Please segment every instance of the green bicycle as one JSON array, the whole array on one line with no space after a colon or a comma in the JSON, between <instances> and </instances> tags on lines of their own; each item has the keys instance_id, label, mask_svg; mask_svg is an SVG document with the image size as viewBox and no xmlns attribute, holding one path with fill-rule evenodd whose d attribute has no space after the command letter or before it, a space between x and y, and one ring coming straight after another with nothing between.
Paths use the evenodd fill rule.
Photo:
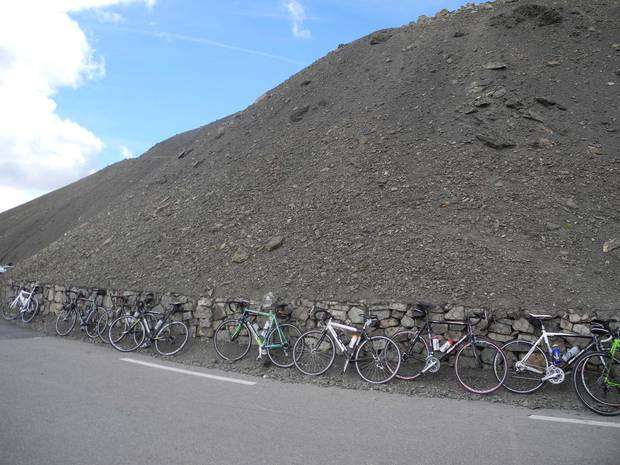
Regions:
<instances>
[{"instance_id":1,"label":"green bicycle","mask_svg":"<svg viewBox=\"0 0 620 465\"><path fill-rule=\"evenodd\" d=\"M586 407L595 413L606 416L620 415L620 329L616 329L614 333L611 348L607 351L590 352L584 355L577 361L573 374L573 386L579 398Z\"/></svg>"},{"instance_id":2,"label":"green bicycle","mask_svg":"<svg viewBox=\"0 0 620 465\"><path fill-rule=\"evenodd\" d=\"M234 300L226 303L231 313L241 312L241 316L227 319L216 328L213 340L215 350L220 357L231 362L239 360L248 354L253 340L258 344L258 353L257 360L267 355L274 365L284 368L293 367L293 348L297 339L301 336L301 332L294 324L280 323L278 318L288 318L292 312L288 305L262 306L258 309L252 308L248 301ZM256 320L260 317L267 319L261 329Z\"/></svg>"}]
</instances>

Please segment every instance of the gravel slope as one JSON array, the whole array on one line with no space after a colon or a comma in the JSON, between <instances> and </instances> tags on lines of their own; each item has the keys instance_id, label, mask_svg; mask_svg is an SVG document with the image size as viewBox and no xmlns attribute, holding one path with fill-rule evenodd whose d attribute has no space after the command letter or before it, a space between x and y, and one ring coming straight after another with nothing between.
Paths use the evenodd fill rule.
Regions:
<instances>
[{"instance_id":1,"label":"gravel slope","mask_svg":"<svg viewBox=\"0 0 620 465\"><path fill-rule=\"evenodd\" d=\"M244 111L198 130L190 140L171 139L164 156L146 175L138 176L84 221L73 222L64 236L40 241L40 250L17 267L15 275L85 285L174 291L196 295L215 288L217 294L254 297L272 289L283 299L297 297L345 299L374 298L434 301L516 308L620 308L620 248L606 252L620 241L620 196L618 116L620 79L620 4L616 1L543 1L533 3L521 1L480 5L394 29L377 32L340 47L269 92ZM0 250L12 250L14 240L0 236ZM156 152L148 152L135 163L150 164Z\"/></svg>"}]
</instances>

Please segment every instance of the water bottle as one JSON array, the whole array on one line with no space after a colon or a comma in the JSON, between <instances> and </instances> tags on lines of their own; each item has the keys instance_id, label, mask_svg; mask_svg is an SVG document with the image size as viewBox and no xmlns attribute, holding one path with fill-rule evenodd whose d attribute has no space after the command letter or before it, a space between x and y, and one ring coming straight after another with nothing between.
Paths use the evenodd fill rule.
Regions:
<instances>
[{"instance_id":1,"label":"water bottle","mask_svg":"<svg viewBox=\"0 0 620 465\"><path fill-rule=\"evenodd\" d=\"M264 297L263 303L263 307L268 308L272 306L273 304L273 302L274 296L272 292L268 292Z\"/></svg>"},{"instance_id":2,"label":"water bottle","mask_svg":"<svg viewBox=\"0 0 620 465\"><path fill-rule=\"evenodd\" d=\"M562 357L563 362L567 362L578 354L580 349L576 346L574 346L566 352Z\"/></svg>"},{"instance_id":3,"label":"water bottle","mask_svg":"<svg viewBox=\"0 0 620 465\"><path fill-rule=\"evenodd\" d=\"M440 352L446 352L451 346L455 344L456 341L450 338L448 338L445 342L439 349Z\"/></svg>"},{"instance_id":4,"label":"water bottle","mask_svg":"<svg viewBox=\"0 0 620 465\"><path fill-rule=\"evenodd\" d=\"M438 351L440 348L440 337L438 336L433 336L432 339L432 347L434 351Z\"/></svg>"},{"instance_id":5,"label":"water bottle","mask_svg":"<svg viewBox=\"0 0 620 465\"><path fill-rule=\"evenodd\" d=\"M271 320L267 320L263 328L260 333L260 335L264 338L266 338L266 336L270 327L271 323Z\"/></svg>"},{"instance_id":6,"label":"water bottle","mask_svg":"<svg viewBox=\"0 0 620 465\"><path fill-rule=\"evenodd\" d=\"M163 322L162 320L158 320L155 326L154 331L156 332L161 326Z\"/></svg>"},{"instance_id":7,"label":"water bottle","mask_svg":"<svg viewBox=\"0 0 620 465\"><path fill-rule=\"evenodd\" d=\"M352 349L354 348L359 338L359 335L357 334L353 334L349 343L349 348Z\"/></svg>"},{"instance_id":8,"label":"water bottle","mask_svg":"<svg viewBox=\"0 0 620 465\"><path fill-rule=\"evenodd\" d=\"M555 343L552 347L551 352L552 359L554 364L557 365L561 363L562 363L562 356L560 347L556 344Z\"/></svg>"}]
</instances>

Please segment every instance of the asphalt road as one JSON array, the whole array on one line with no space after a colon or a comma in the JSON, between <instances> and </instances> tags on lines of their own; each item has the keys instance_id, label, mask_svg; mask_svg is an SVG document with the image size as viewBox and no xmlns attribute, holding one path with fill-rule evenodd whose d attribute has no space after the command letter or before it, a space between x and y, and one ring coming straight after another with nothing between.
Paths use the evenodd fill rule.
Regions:
<instances>
[{"instance_id":1,"label":"asphalt road","mask_svg":"<svg viewBox=\"0 0 620 465\"><path fill-rule=\"evenodd\" d=\"M462 400L417 398L405 395L287 383L174 364L138 354L125 355L103 346L55 337L44 337L2 321L0 325L0 465L90 465L293 464L403 464L446 465L459 464L546 465L620 465L620 420L563 410L535 411L502 404ZM571 423L533 419L530 414L580 421L587 423ZM172 367L175 372L159 368ZM604 422L590 425L586 421Z\"/></svg>"}]
</instances>

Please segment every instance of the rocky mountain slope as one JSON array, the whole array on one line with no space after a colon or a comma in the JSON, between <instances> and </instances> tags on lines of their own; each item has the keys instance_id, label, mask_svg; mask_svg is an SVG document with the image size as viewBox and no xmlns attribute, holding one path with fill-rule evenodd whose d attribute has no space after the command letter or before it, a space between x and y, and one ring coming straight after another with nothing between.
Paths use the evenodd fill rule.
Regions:
<instances>
[{"instance_id":1,"label":"rocky mountain slope","mask_svg":"<svg viewBox=\"0 0 620 465\"><path fill-rule=\"evenodd\" d=\"M129 164L110 167L111 180L101 173L0 216L0 224L9 224L18 216L32 220L60 211L47 206L48 199L64 199L77 185L99 184L89 194L102 202L78 210L66 231L40 232L26 249L37 253L19 263L14 274L46 281L203 294L208 288L220 295L256 296L271 289L281 297L422 299L511 308L620 308L620 190L619 162L620 2L611 0L501 1L444 12L397 29L382 30L340 47L258 99L244 111L200 129L189 137L173 138ZM19 244L19 237L0 228L0 252L8 257Z\"/></svg>"}]
</instances>

